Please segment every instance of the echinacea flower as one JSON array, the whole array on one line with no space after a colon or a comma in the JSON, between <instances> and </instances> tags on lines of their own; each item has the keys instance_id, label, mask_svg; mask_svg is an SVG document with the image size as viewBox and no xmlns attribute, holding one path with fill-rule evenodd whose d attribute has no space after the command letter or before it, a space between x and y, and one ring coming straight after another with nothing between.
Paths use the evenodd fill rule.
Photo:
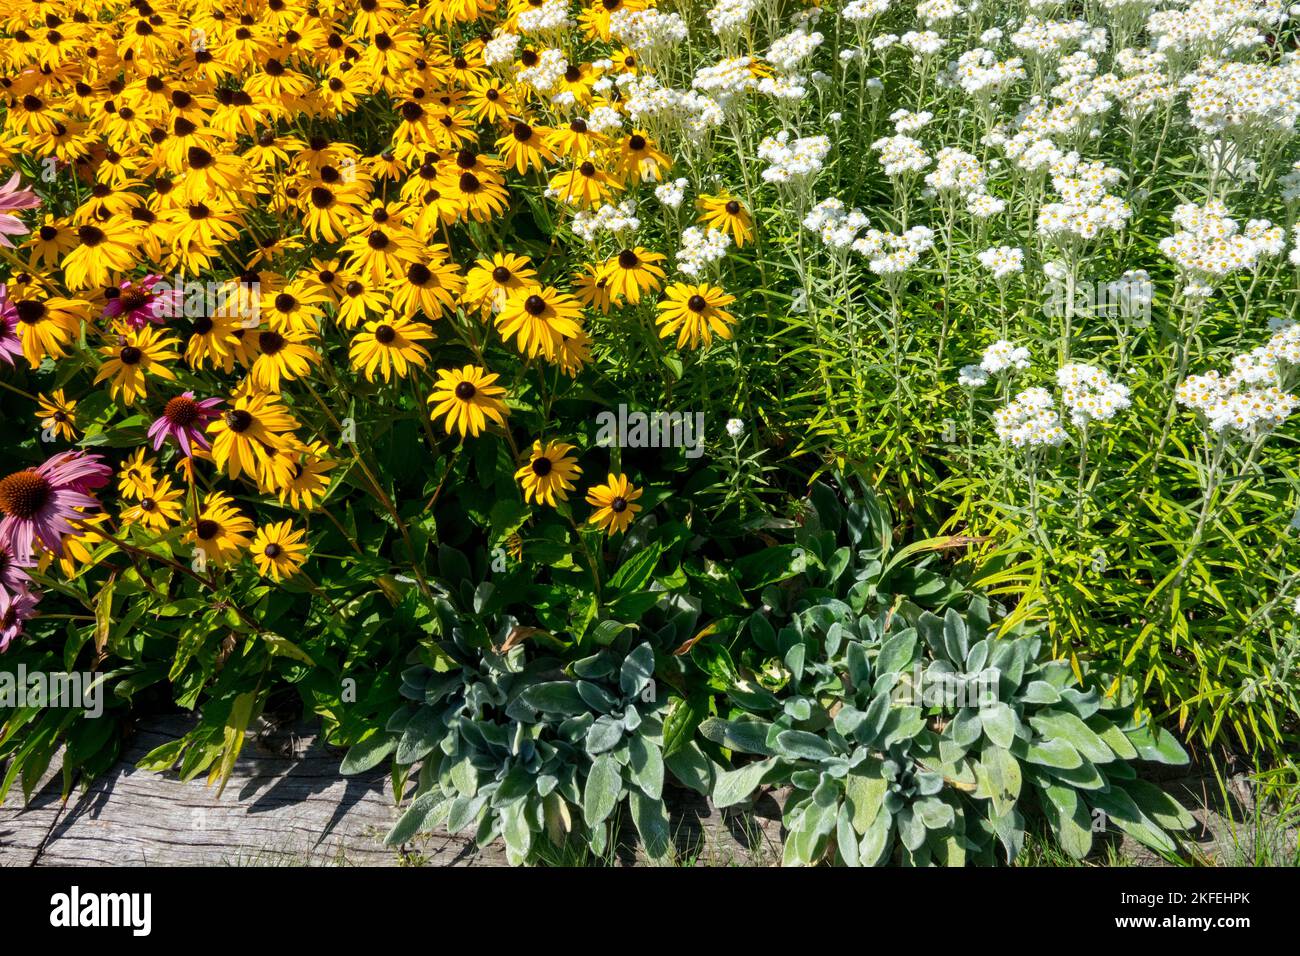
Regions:
<instances>
[{"instance_id":1,"label":"echinacea flower","mask_svg":"<svg viewBox=\"0 0 1300 956\"><path fill-rule=\"evenodd\" d=\"M14 366L14 360L23 354L22 343L18 333L18 312L8 297L5 285L0 284L0 359L10 366Z\"/></svg>"},{"instance_id":2,"label":"echinacea flower","mask_svg":"<svg viewBox=\"0 0 1300 956\"><path fill-rule=\"evenodd\" d=\"M117 294L110 298L104 309L103 317L109 319L122 318L130 328L138 329L150 324L164 325L168 318L176 317L182 314L183 294L181 289L156 289L158 283L163 282L163 276L149 275L139 282L123 281L118 288Z\"/></svg>"},{"instance_id":3,"label":"echinacea flower","mask_svg":"<svg viewBox=\"0 0 1300 956\"><path fill-rule=\"evenodd\" d=\"M18 561L10 545L4 541L0 541L0 592L7 592L12 595L25 587L29 586L30 581L22 563Z\"/></svg>"},{"instance_id":4,"label":"echinacea flower","mask_svg":"<svg viewBox=\"0 0 1300 956\"><path fill-rule=\"evenodd\" d=\"M0 521L0 541L7 543L16 559L21 562L29 561L37 540L48 550L59 553L64 539L75 531L70 521L80 518L76 508L99 509L99 502L88 492L106 484L111 476L111 468L97 455L80 452L66 452L51 458L36 468L14 472L0 480L0 511L4 516Z\"/></svg>"},{"instance_id":5,"label":"echinacea flower","mask_svg":"<svg viewBox=\"0 0 1300 956\"><path fill-rule=\"evenodd\" d=\"M153 439L153 447L155 451L159 450L168 437L175 440L187 457L192 456L194 445L205 450L211 447L205 433L209 422L218 417L217 406L221 405L223 400L215 397L196 400L193 391L187 391L168 401L162 413L149 428L148 436Z\"/></svg>"},{"instance_id":6,"label":"echinacea flower","mask_svg":"<svg viewBox=\"0 0 1300 956\"><path fill-rule=\"evenodd\" d=\"M609 473L606 484L593 486L588 492L585 500L595 508L587 521L596 525L610 534L627 530L642 506L632 503L642 496L642 491L631 484L625 475Z\"/></svg>"},{"instance_id":7,"label":"echinacea flower","mask_svg":"<svg viewBox=\"0 0 1300 956\"><path fill-rule=\"evenodd\" d=\"M15 172L8 182L0 187L0 246L13 249L13 244L8 237L26 235L29 231L29 227L13 213L20 210L36 208L40 206L40 200L33 191L20 187L20 174Z\"/></svg>"},{"instance_id":8,"label":"echinacea flower","mask_svg":"<svg viewBox=\"0 0 1300 956\"><path fill-rule=\"evenodd\" d=\"M304 530L293 530L291 520L264 525L258 529L251 548L252 557L260 574L277 582L293 576L301 569L306 557L306 546L303 540L305 534Z\"/></svg>"},{"instance_id":9,"label":"echinacea flower","mask_svg":"<svg viewBox=\"0 0 1300 956\"><path fill-rule=\"evenodd\" d=\"M25 588L12 593L0 589L0 653L5 652L13 641L23 633L24 622L31 618L40 595Z\"/></svg>"},{"instance_id":10,"label":"echinacea flower","mask_svg":"<svg viewBox=\"0 0 1300 956\"><path fill-rule=\"evenodd\" d=\"M574 489L573 480L582 473L576 458L568 457L568 452L574 449L574 445L557 442L543 443L539 440L534 442L528 462L516 471L515 476L520 481L526 501L554 506L560 501L567 501L567 492Z\"/></svg>"}]
</instances>

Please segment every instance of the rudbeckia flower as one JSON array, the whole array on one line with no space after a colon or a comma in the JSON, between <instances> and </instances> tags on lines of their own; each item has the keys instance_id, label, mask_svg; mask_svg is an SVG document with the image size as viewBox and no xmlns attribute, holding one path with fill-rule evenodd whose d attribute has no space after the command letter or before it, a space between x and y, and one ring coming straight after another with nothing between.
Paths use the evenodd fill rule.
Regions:
<instances>
[{"instance_id":1,"label":"rudbeckia flower","mask_svg":"<svg viewBox=\"0 0 1300 956\"><path fill-rule=\"evenodd\" d=\"M164 477L154 486L150 488L132 505L122 510L121 515L122 522L127 525L140 525L155 532L165 532L179 521L181 514L181 503L184 493L182 489L173 487L170 477Z\"/></svg>"},{"instance_id":2,"label":"rudbeckia flower","mask_svg":"<svg viewBox=\"0 0 1300 956\"><path fill-rule=\"evenodd\" d=\"M291 521L286 521L264 525L258 529L251 547L251 554L260 574L277 582L296 575L305 562L307 549L303 539L306 533L302 530L293 530Z\"/></svg>"},{"instance_id":3,"label":"rudbeckia flower","mask_svg":"<svg viewBox=\"0 0 1300 956\"><path fill-rule=\"evenodd\" d=\"M642 507L633 503L642 496L642 491L631 484L625 475L609 473L606 484L593 486L587 493L586 500L595 509L588 519L589 523L596 525L610 534L626 531Z\"/></svg>"},{"instance_id":4,"label":"rudbeckia flower","mask_svg":"<svg viewBox=\"0 0 1300 956\"><path fill-rule=\"evenodd\" d=\"M707 227L731 235L738 249L753 239L753 221L748 211L740 201L729 193L724 192L716 195L703 195L697 198L697 207L702 211L697 221Z\"/></svg>"},{"instance_id":5,"label":"rudbeckia flower","mask_svg":"<svg viewBox=\"0 0 1300 956\"><path fill-rule=\"evenodd\" d=\"M64 389L55 389L50 396L38 396L39 403L36 415L43 431L71 442L76 440L76 419L75 415L76 401L65 398Z\"/></svg>"},{"instance_id":6,"label":"rudbeckia flower","mask_svg":"<svg viewBox=\"0 0 1300 956\"><path fill-rule=\"evenodd\" d=\"M151 327L130 330L116 343L102 347L99 351L105 358L94 379L95 383L110 379L110 393L115 399L120 398L128 406L145 396L147 390L146 379L149 374L167 380L173 380L176 374L163 363L178 359L180 354L173 349L179 344L178 339L164 335L162 331Z\"/></svg>"},{"instance_id":7,"label":"rudbeckia flower","mask_svg":"<svg viewBox=\"0 0 1300 956\"><path fill-rule=\"evenodd\" d=\"M642 291L658 291L665 274L663 268L656 264L665 260L664 254L650 251L639 247L623 250L604 264L601 269L611 299L616 301L622 299L634 305L640 301Z\"/></svg>"},{"instance_id":8,"label":"rudbeckia flower","mask_svg":"<svg viewBox=\"0 0 1300 956\"><path fill-rule=\"evenodd\" d=\"M298 423L275 396L252 393L242 395L235 399L233 406L209 424L208 433L212 442L211 454L216 467L226 469L230 478L236 479L244 472L257 479L261 478L270 454L285 443L287 434L297 427Z\"/></svg>"},{"instance_id":9,"label":"rudbeckia flower","mask_svg":"<svg viewBox=\"0 0 1300 956\"><path fill-rule=\"evenodd\" d=\"M362 372L368 381L373 381L377 370L387 382L394 372L398 378L406 378L410 366L425 367L429 352L418 343L434 338L432 334L425 326L390 314L381 321L368 321L363 330L352 339L349 355L352 368Z\"/></svg>"},{"instance_id":10,"label":"rudbeckia flower","mask_svg":"<svg viewBox=\"0 0 1300 956\"><path fill-rule=\"evenodd\" d=\"M516 471L515 477L520 481L526 501L554 506L560 501L567 501L569 491L574 490L573 480L582 473L576 459L567 455L576 446L558 442L543 443L539 440L534 442L528 462Z\"/></svg>"},{"instance_id":11,"label":"rudbeckia flower","mask_svg":"<svg viewBox=\"0 0 1300 956\"><path fill-rule=\"evenodd\" d=\"M448 433L458 431L461 435L477 436L483 431L489 419L504 427L509 410L499 397L505 394L505 388L495 384L499 376L475 365L467 365L462 368L438 370L438 380L428 402L435 405L431 413L432 420L445 416L444 427Z\"/></svg>"},{"instance_id":12,"label":"rudbeckia flower","mask_svg":"<svg viewBox=\"0 0 1300 956\"><path fill-rule=\"evenodd\" d=\"M505 340L514 338L521 353L533 358L541 352L548 360L553 360L563 337L573 337L581 331L580 307L573 297L550 286L533 285L519 290L509 298L496 319L498 329Z\"/></svg>"},{"instance_id":13,"label":"rudbeckia flower","mask_svg":"<svg viewBox=\"0 0 1300 956\"><path fill-rule=\"evenodd\" d=\"M734 317L722 309L736 300L734 296L715 286L675 283L666 290L665 299L658 304L659 315L655 321L660 327L660 337L666 338L677 332L677 348L688 345L695 349L702 343L705 347L710 346L714 333L723 339L731 339L733 335L731 326L735 324Z\"/></svg>"},{"instance_id":14,"label":"rudbeckia flower","mask_svg":"<svg viewBox=\"0 0 1300 956\"><path fill-rule=\"evenodd\" d=\"M196 552L201 552L203 559L219 565L228 563L238 558L251 544L247 534L253 530L253 522L240 512L232 498L224 493L214 492L205 496L202 508L192 528L184 540L194 546Z\"/></svg>"}]
</instances>

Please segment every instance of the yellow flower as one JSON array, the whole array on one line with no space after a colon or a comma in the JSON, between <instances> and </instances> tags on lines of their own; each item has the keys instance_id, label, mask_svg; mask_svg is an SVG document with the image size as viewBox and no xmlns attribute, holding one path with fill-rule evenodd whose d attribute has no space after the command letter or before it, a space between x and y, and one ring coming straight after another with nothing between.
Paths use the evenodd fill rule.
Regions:
<instances>
[{"instance_id":1,"label":"yellow flower","mask_svg":"<svg viewBox=\"0 0 1300 956\"><path fill-rule=\"evenodd\" d=\"M430 417L435 421L445 415L444 427L448 433L457 431L462 435L477 436L483 431L489 419L504 427L509 410L499 397L505 394L505 389L495 383L499 376L475 365L467 365L460 369L438 369L438 380L428 402L435 405Z\"/></svg>"},{"instance_id":2,"label":"yellow flower","mask_svg":"<svg viewBox=\"0 0 1300 956\"><path fill-rule=\"evenodd\" d=\"M94 380L95 384L110 378L110 393L115 399L120 396L125 405L133 405L137 399L146 396L146 376L151 375L167 380L175 380L175 374L163 363L178 359L180 354L173 349L180 344L178 339L165 335L163 330L148 325L138 329L128 330L117 343L102 347L99 351L105 358Z\"/></svg>"},{"instance_id":3,"label":"yellow flower","mask_svg":"<svg viewBox=\"0 0 1300 956\"><path fill-rule=\"evenodd\" d=\"M318 507L329 487L328 471L335 467L335 462L324 457L326 446L321 442L302 445L295 442L277 451L269 460L267 484L274 489L281 502L299 510L310 511Z\"/></svg>"},{"instance_id":4,"label":"yellow flower","mask_svg":"<svg viewBox=\"0 0 1300 956\"><path fill-rule=\"evenodd\" d=\"M676 282L665 291L665 299L658 304L660 314L655 321L661 326L659 336L665 338L678 333L677 347L681 348L689 343L690 348L710 345L715 332L721 339L731 339L733 335L731 327L735 322L734 317L721 308L735 301L735 296L726 293L718 287L705 284L694 285Z\"/></svg>"},{"instance_id":5,"label":"yellow flower","mask_svg":"<svg viewBox=\"0 0 1300 956\"><path fill-rule=\"evenodd\" d=\"M236 398L233 406L208 425L208 432L212 437L212 458L218 468L227 469L230 478L237 479L241 473L247 473L259 481L265 472L270 455L285 444L288 439L287 434L297 427L298 423L276 397L257 393L247 393Z\"/></svg>"},{"instance_id":6,"label":"yellow flower","mask_svg":"<svg viewBox=\"0 0 1300 956\"><path fill-rule=\"evenodd\" d=\"M155 459L146 458L146 448L140 445L128 458L118 470L118 489L120 496L126 499L140 499L156 482Z\"/></svg>"},{"instance_id":7,"label":"yellow flower","mask_svg":"<svg viewBox=\"0 0 1300 956\"><path fill-rule=\"evenodd\" d=\"M479 259L467 275L462 301L469 308L481 308L484 313L499 312L513 293L535 284L536 274L528 258L510 253L495 253L491 259Z\"/></svg>"},{"instance_id":8,"label":"yellow flower","mask_svg":"<svg viewBox=\"0 0 1300 956\"><path fill-rule=\"evenodd\" d=\"M588 519L589 523L596 525L610 534L626 531L642 507L633 503L642 496L642 490L635 488L624 475L609 473L606 484L593 486L588 492L586 499L595 509Z\"/></svg>"},{"instance_id":9,"label":"yellow flower","mask_svg":"<svg viewBox=\"0 0 1300 956\"><path fill-rule=\"evenodd\" d=\"M724 192L716 195L703 195L697 198L697 207L702 211L697 221L706 226L731 235L739 249L753 239L753 221L748 211L738 199L729 193Z\"/></svg>"},{"instance_id":10,"label":"yellow flower","mask_svg":"<svg viewBox=\"0 0 1300 956\"><path fill-rule=\"evenodd\" d=\"M76 401L65 398L64 389L56 389L50 396L38 395L39 406L36 416L40 421L41 428L46 432L69 441L76 441L76 420L75 415Z\"/></svg>"},{"instance_id":11,"label":"yellow flower","mask_svg":"<svg viewBox=\"0 0 1300 956\"><path fill-rule=\"evenodd\" d=\"M386 382L394 372L398 378L406 378L411 365L425 368L428 352L419 342L433 339L432 333L424 326L389 313L382 322L369 321L352 340L349 355L352 368L363 373L367 381L373 381L377 370Z\"/></svg>"},{"instance_id":12,"label":"yellow flower","mask_svg":"<svg viewBox=\"0 0 1300 956\"><path fill-rule=\"evenodd\" d=\"M642 291L658 291L665 274L663 268L656 264L666 259L663 254L650 251L639 247L625 249L607 261L600 269L612 301L624 300L634 305L640 301Z\"/></svg>"},{"instance_id":13,"label":"yellow flower","mask_svg":"<svg viewBox=\"0 0 1300 956\"><path fill-rule=\"evenodd\" d=\"M257 531L251 549L252 557L260 574L277 582L296 574L305 563L307 548L303 540L306 533L302 530L293 530L291 520L271 524L262 525Z\"/></svg>"},{"instance_id":14,"label":"yellow flower","mask_svg":"<svg viewBox=\"0 0 1300 956\"><path fill-rule=\"evenodd\" d=\"M567 501L569 491L574 490L573 480L582 473L576 458L568 457L568 453L576 446L557 442L543 443L539 440L534 442L528 462L516 471L515 477L520 481L526 501L554 506L560 501Z\"/></svg>"},{"instance_id":15,"label":"yellow flower","mask_svg":"<svg viewBox=\"0 0 1300 956\"><path fill-rule=\"evenodd\" d=\"M241 513L230 496L220 492L213 492L205 496L200 513L184 540L193 545L195 554L203 563L210 562L220 565L236 560L251 543L247 535L253 528L253 522Z\"/></svg>"},{"instance_id":16,"label":"yellow flower","mask_svg":"<svg viewBox=\"0 0 1300 956\"><path fill-rule=\"evenodd\" d=\"M124 524L138 524L152 531L165 532L180 520L183 489L174 488L169 477L164 477L158 482L145 490L137 502L121 512L121 519Z\"/></svg>"},{"instance_id":17,"label":"yellow flower","mask_svg":"<svg viewBox=\"0 0 1300 956\"><path fill-rule=\"evenodd\" d=\"M258 333L249 344L255 343L257 356L250 369L250 377L255 387L270 393L280 393L282 379L294 380L305 377L310 371L311 365L321 363L320 354L308 344L315 338L310 332L293 329L278 331L269 328Z\"/></svg>"},{"instance_id":18,"label":"yellow flower","mask_svg":"<svg viewBox=\"0 0 1300 956\"><path fill-rule=\"evenodd\" d=\"M533 285L516 291L508 300L495 320L503 339L516 338L516 344L521 353L533 358L540 352L549 360L553 360L564 338L576 336L581 330L579 304L573 297L550 286Z\"/></svg>"}]
</instances>

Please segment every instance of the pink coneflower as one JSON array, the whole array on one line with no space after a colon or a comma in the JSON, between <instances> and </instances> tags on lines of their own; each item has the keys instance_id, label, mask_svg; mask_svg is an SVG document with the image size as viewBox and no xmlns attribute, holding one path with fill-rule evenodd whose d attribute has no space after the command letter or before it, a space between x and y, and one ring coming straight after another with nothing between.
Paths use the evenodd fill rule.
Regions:
<instances>
[{"instance_id":1,"label":"pink coneflower","mask_svg":"<svg viewBox=\"0 0 1300 956\"><path fill-rule=\"evenodd\" d=\"M99 502L87 492L106 484L111 476L111 468L102 462L100 456L78 452L66 452L49 459L37 468L15 472L0 480L0 537L20 563L31 559L35 542L39 541L48 550L60 553L64 538L76 531L69 522L78 517L77 508L99 509Z\"/></svg>"},{"instance_id":2,"label":"pink coneflower","mask_svg":"<svg viewBox=\"0 0 1300 956\"><path fill-rule=\"evenodd\" d=\"M223 401L219 398L195 399L193 392L187 391L168 401L161 416L150 427L148 435L153 438L153 447L157 451L168 437L175 439L187 457L192 457L192 443L205 450L211 448L205 433L208 423L219 416L216 409Z\"/></svg>"},{"instance_id":3,"label":"pink coneflower","mask_svg":"<svg viewBox=\"0 0 1300 956\"><path fill-rule=\"evenodd\" d=\"M5 652L13 640L23 633L24 622L32 616L40 595L23 588L12 594L0 589L0 653Z\"/></svg>"},{"instance_id":4,"label":"pink coneflower","mask_svg":"<svg viewBox=\"0 0 1300 956\"><path fill-rule=\"evenodd\" d=\"M151 274L137 283L128 280L121 283L116 295L112 295L104 310L103 316L110 319L124 316L128 325L134 329L139 329L150 323L161 325L165 324L166 319L180 315L183 304L183 290L165 288L161 290L154 289L158 283L163 281L163 277Z\"/></svg>"},{"instance_id":5,"label":"pink coneflower","mask_svg":"<svg viewBox=\"0 0 1300 956\"><path fill-rule=\"evenodd\" d=\"M17 559L7 543L0 541L0 592L14 594L30 585L30 581L23 566Z\"/></svg>"},{"instance_id":6,"label":"pink coneflower","mask_svg":"<svg viewBox=\"0 0 1300 956\"><path fill-rule=\"evenodd\" d=\"M8 296L6 284L0 284L0 359L13 367L15 358L19 357L23 354L21 342L17 329L18 313L16 308Z\"/></svg>"},{"instance_id":7,"label":"pink coneflower","mask_svg":"<svg viewBox=\"0 0 1300 956\"><path fill-rule=\"evenodd\" d=\"M8 237L25 235L31 230L21 219L11 214L19 210L36 208L40 206L40 200L31 190L20 188L20 174L15 172L9 181L0 188L0 246L13 249L13 244Z\"/></svg>"}]
</instances>

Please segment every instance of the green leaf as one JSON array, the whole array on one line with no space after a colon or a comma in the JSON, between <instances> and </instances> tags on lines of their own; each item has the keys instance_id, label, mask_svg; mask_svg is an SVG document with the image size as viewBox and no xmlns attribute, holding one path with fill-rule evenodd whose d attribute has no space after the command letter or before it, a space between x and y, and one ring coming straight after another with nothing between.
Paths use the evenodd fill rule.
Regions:
<instances>
[{"instance_id":1,"label":"green leaf","mask_svg":"<svg viewBox=\"0 0 1300 956\"><path fill-rule=\"evenodd\" d=\"M575 682L567 681L553 681L534 684L526 688L520 695L521 700L530 707L543 712L574 716L587 713L589 709L579 692Z\"/></svg>"},{"instance_id":2,"label":"green leaf","mask_svg":"<svg viewBox=\"0 0 1300 956\"><path fill-rule=\"evenodd\" d=\"M748 764L738 769L724 771L718 774L714 785L713 800L716 807L722 809L744 801L756 791L766 773L776 765L777 761L775 757Z\"/></svg>"},{"instance_id":3,"label":"green leaf","mask_svg":"<svg viewBox=\"0 0 1300 956\"><path fill-rule=\"evenodd\" d=\"M621 667L619 681L620 689L626 697L633 697L641 694L649 683L654 673L654 654L652 646L647 642L636 647L624 660Z\"/></svg>"},{"instance_id":4,"label":"green leaf","mask_svg":"<svg viewBox=\"0 0 1300 956\"><path fill-rule=\"evenodd\" d=\"M1058 738L1067 742L1085 757L1094 762L1106 763L1114 759L1114 754L1098 736L1076 715L1065 711L1053 710L1045 710L1029 717L1030 725L1046 739Z\"/></svg>"},{"instance_id":5,"label":"green leaf","mask_svg":"<svg viewBox=\"0 0 1300 956\"><path fill-rule=\"evenodd\" d=\"M699 729L704 738L728 749L744 753L771 756L774 752L766 743L768 732L771 726L768 722L756 719L729 721L711 717L701 722Z\"/></svg>"},{"instance_id":6,"label":"green leaf","mask_svg":"<svg viewBox=\"0 0 1300 956\"><path fill-rule=\"evenodd\" d=\"M659 748L646 740L643 735L635 735L629 741L629 769L633 781L649 797L656 799L661 798L664 779L664 762Z\"/></svg>"},{"instance_id":7,"label":"green leaf","mask_svg":"<svg viewBox=\"0 0 1300 956\"><path fill-rule=\"evenodd\" d=\"M409 842L415 835L433 830L447 814L449 803L439 791L429 791L417 797L406 811L384 838L385 845L399 845Z\"/></svg>"},{"instance_id":8,"label":"green leaf","mask_svg":"<svg viewBox=\"0 0 1300 956\"><path fill-rule=\"evenodd\" d=\"M585 783L582 802L584 819L589 827L593 827L602 822L611 814L622 793L623 788L620 765L612 755L604 754L594 759Z\"/></svg>"},{"instance_id":9,"label":"green leaf","mask_svg":"<svg viewBox=\"0 0 1300 956\"><path fill-rule=\"evenodd\" d=\"M834 750L826 740L809 732L794 730L788 730L777 734L776 741L778 753L784 757L820 761L834 756Z\"/></svg>"},{"instance_id":10,"label":"green leaf","mask_svg":"<svg viewBox=\"0 0 1300 956\"><path fill-rule=\"evenodd\" d=\"M651 580L655 568L663 552L663 546L656 543L637 552L627 561L622 564L609 581L609 589L617 593L628 593L641 590Z\"/></svg>"}]
</instances>

